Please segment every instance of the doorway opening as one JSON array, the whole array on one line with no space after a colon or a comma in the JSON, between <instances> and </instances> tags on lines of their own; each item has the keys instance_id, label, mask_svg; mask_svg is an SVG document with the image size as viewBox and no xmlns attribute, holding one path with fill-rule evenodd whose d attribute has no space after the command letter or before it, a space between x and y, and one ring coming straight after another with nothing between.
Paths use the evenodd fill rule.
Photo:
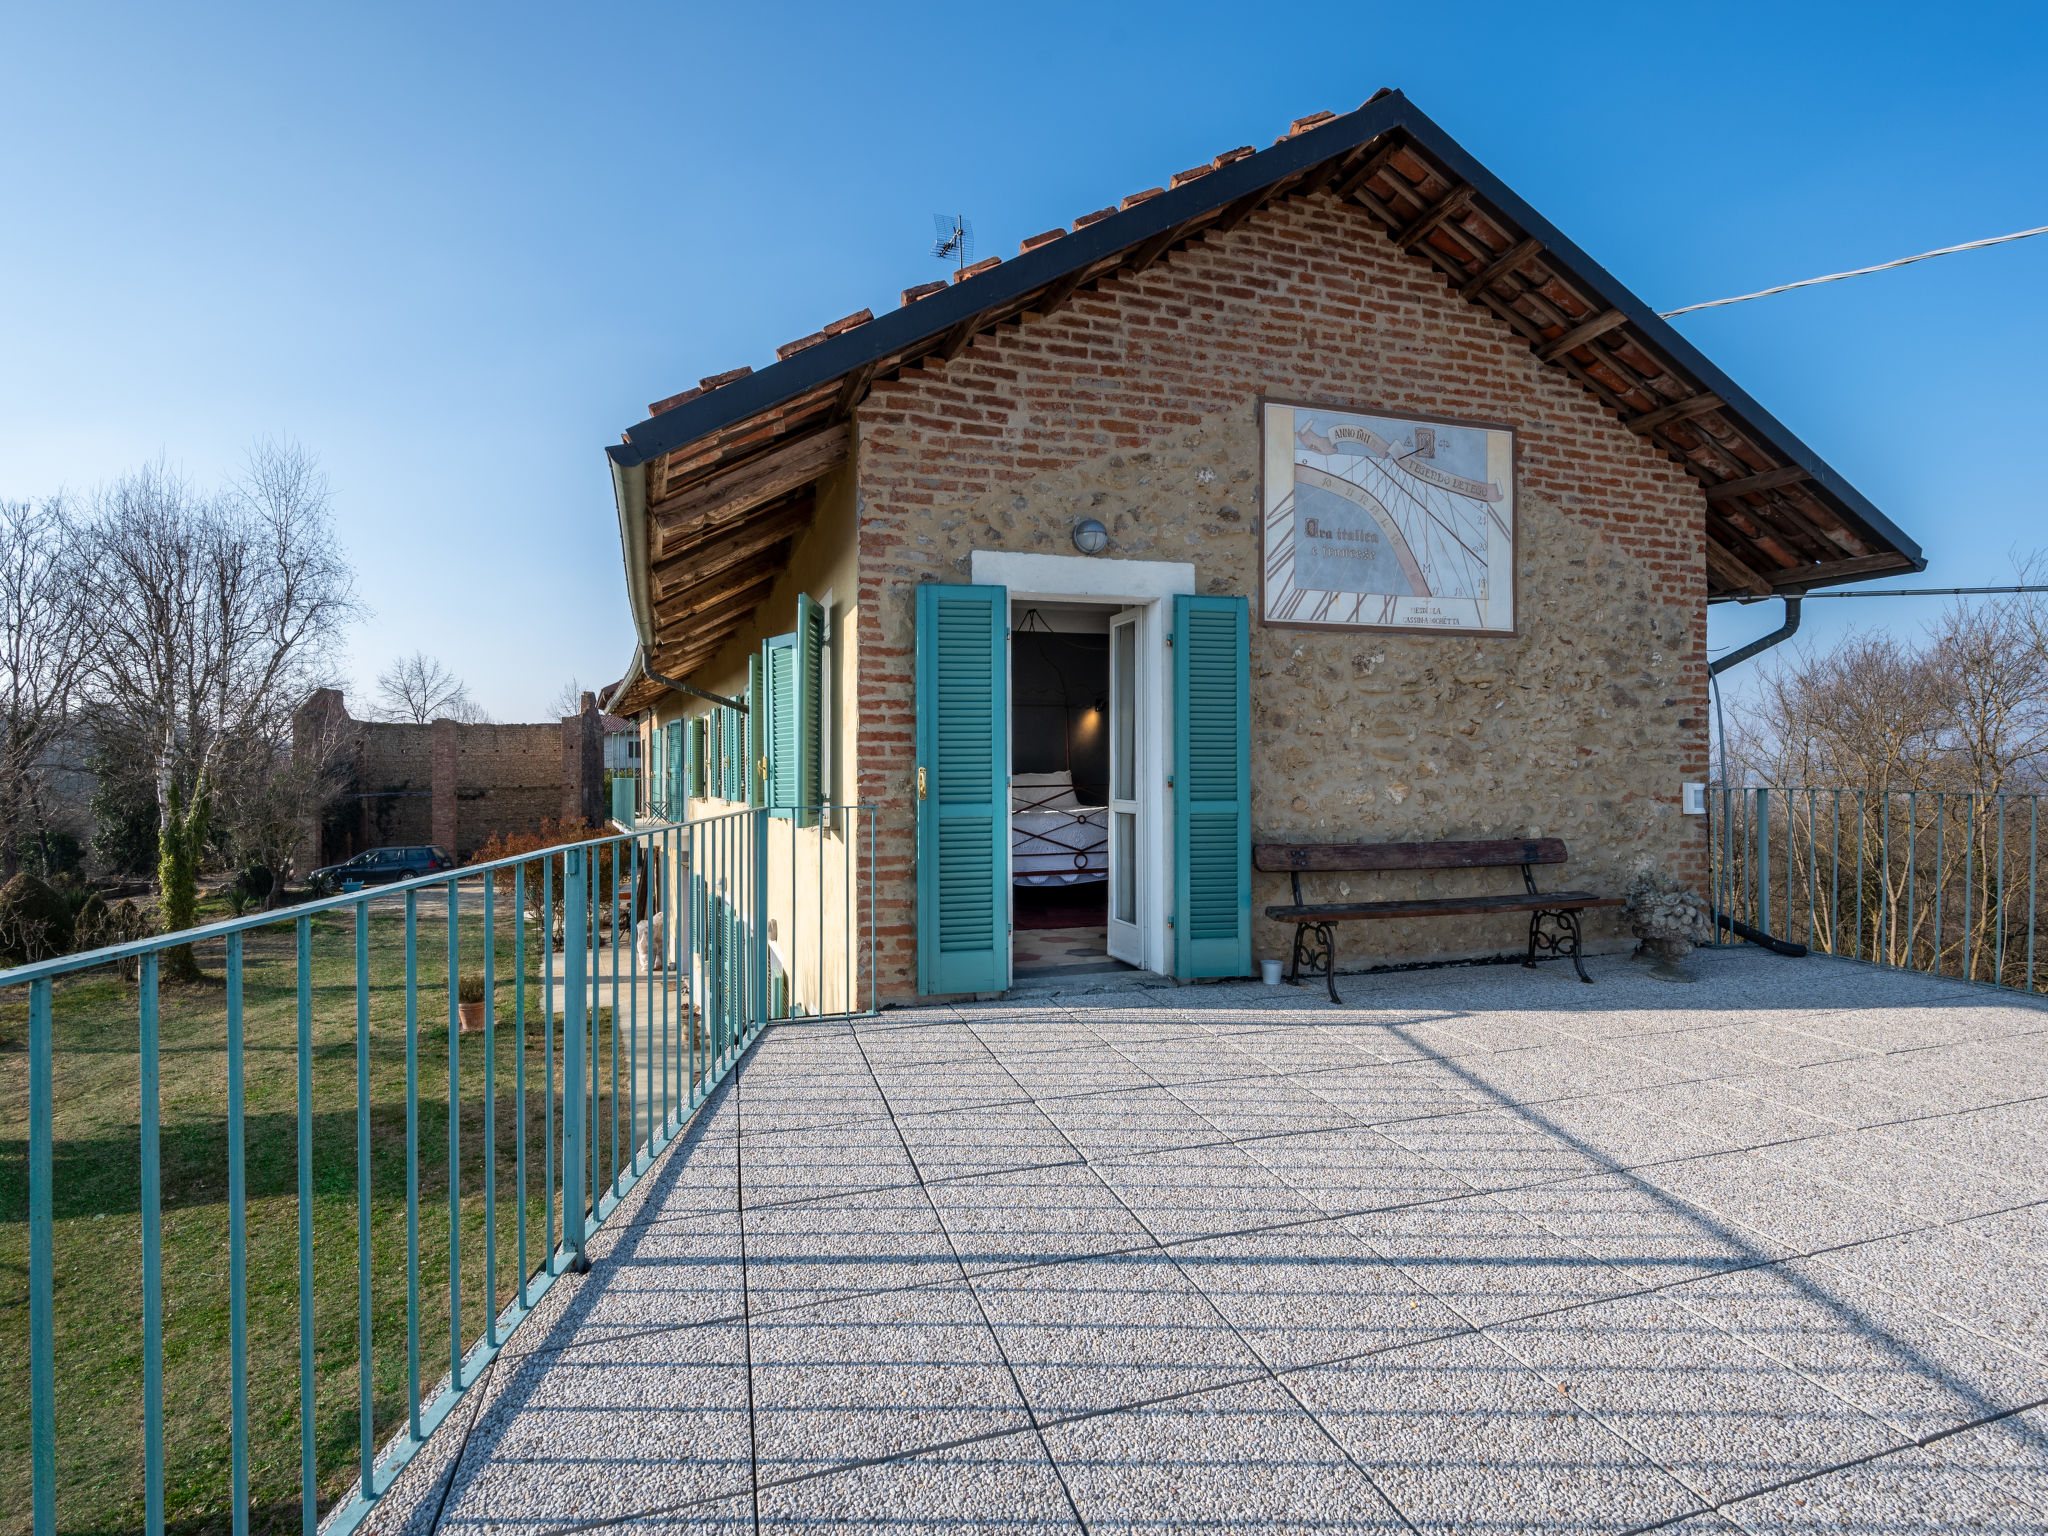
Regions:
<instances>
[{"instance_id":1,"label":"doorway opening","mask_svg":"<svg viewBox=\"0 0 2048 1536\"><path fill-rule=\"evenodd\" d=\"M1120 972L1135 969L1112 954L1113 886L1117 873L1129 880L1128 859L1113 859L1115 771L1129 751L1115 752L1117 703L1128 716L1133 700L1113 698L1114 605L1016 601L1011 608L1011 828L1012 978L1019 980Z\"/></svg>"}]
</instances>

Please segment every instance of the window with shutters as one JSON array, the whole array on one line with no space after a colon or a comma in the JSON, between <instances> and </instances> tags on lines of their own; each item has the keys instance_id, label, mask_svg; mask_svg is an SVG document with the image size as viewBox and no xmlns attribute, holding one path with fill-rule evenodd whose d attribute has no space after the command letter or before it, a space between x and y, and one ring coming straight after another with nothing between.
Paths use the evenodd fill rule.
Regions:
<instances>
[{"instance_id":1,"label":"window with shutters","mask_svg":"<svg viewBox=\"0 0 2048 1536\"><path fill-rule=\"evenodd\" d=\"M691 718L687 724L687 754L686 769L688 794L702 799L707 796L706 766L706 744L708 716L700 715Z\"/></svg>"},{"instance_id":2,"label":"window with shutters","mask_svg":"<svg viewBox=\"0 0 2048 1536\"><path fill-rule=\"evenodd\" d=\"M814 826L824 790L821 782L822 734L823 609L806 595L799 597L797 630L764 641L761 658L763 729L768 770L766 802L774 815Z\"/></svg>"}]
</instances>

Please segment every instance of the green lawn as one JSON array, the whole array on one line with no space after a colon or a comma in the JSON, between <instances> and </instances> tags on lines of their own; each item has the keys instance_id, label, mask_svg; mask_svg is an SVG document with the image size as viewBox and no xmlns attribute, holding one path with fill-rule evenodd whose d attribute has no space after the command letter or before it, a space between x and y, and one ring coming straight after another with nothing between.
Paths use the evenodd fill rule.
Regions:
<instances>
[{"instance_id":1,"label":"green lawn","mask_svg":"<svg viewBox=\"0 0 2048 1536\"><path fill-rule=\"evenodd\" d=\"M136 988L102 967L55 988L55 1274L59 1530L129 1532L142 1527L142 1308ZM225 1003L220 945L200 953L207 981L161 992L161 1081L166 1501L169 1528L183 1532L230 1530L229 1329ZM293 929L289 922L246 939L245 1031L251 1530L299 1531L296 985ZM357 1095L353 916L336 912L313 920L313 1159L318 1461L322 1512L355 1481L358 1453ZM402 914L378 911L371 919L370 1119L375 1433L379 1445L404 1421L407 1379L404 957ZM26 987L0 996L0 1533L30 1531ZM423 1402L449 1369L447 929L439 900L421 899L419 922L420 1379ZM484 1320L484 1053L480 1036L461 1039L461 1297L464 1341L474 1343ZM498 1307L511 1300L518 1285L512 945L500 910L497 1066ZM527 955L528 1265L543 1260L544 1033L540 1026L540 958L530 924ZM600 1141L611 1173L609 1010L599 1018ZM459 932L464 969L481 966L482 921L463 916Z\"/></svg>"}]
</instances>

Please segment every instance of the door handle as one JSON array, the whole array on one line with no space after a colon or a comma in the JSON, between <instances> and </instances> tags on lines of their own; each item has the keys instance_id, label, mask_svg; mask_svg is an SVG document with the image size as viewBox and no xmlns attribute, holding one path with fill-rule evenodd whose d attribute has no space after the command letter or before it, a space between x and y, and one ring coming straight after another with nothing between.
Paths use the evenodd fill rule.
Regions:
<instances>
[{"instance_id":1,"label":"door handle","mask_svg":"<svg viewBox=\"0 0 2048 1536\"><path fill-rule=\"evenodd\" d=\"M927 798L927 769L923 766L919 766L917 770L917 798L921 800Z\"/></svg>"}]
</instances>

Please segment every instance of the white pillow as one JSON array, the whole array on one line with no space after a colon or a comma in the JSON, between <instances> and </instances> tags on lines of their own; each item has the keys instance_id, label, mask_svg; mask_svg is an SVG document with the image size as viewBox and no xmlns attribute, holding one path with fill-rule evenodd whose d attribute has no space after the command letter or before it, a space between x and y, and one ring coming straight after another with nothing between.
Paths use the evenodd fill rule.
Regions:
<instances>
[{"instance_id":1,"label":"white pillow","mask_svg":"<svg viewBox=\"0 0 2048 1536\"><path fill-rule=\"evenodd\" d=\"M1070 769L1052 772L1012 774L1013 809L1048 810L1076 809L1080 803L1076 797Z\"/></svg>"}]
</instances>

